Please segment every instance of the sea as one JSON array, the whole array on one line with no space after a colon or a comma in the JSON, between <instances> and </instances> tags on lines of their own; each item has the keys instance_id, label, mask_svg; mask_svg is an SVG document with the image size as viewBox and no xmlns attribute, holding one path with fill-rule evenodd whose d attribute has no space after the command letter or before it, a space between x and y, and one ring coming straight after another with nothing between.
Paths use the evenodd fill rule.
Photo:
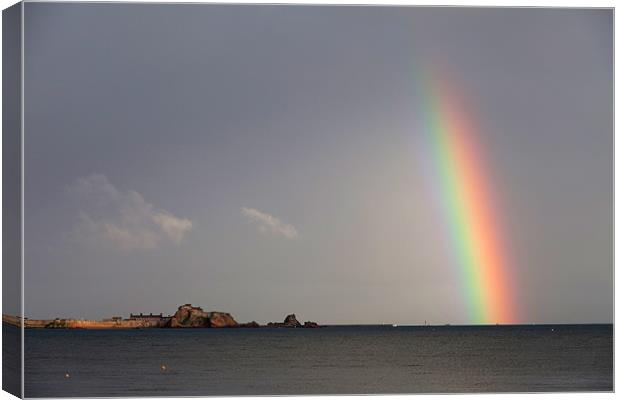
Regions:
<instances>
[{"instance_id":1,"label":"sea","mask_svg":"<svg viewBox=\"0 0 620 400\"><path fill-rule=\"evenodd\" d=\"M252 329L40 330L27 330L25 337L25 397L194 396L250 395L356 394L518 392L613 391L613 325L429 326L332 326L315 329L260 328ZM12 329L16 335L19 330L4 325L4 330Z\"/></svg>"}]
</instances>

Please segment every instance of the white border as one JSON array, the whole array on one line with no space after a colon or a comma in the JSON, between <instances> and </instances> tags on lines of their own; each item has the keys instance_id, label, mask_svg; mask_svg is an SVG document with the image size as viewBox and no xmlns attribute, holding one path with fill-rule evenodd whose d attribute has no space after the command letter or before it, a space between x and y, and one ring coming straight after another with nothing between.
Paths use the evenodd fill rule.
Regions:
<instances>
[{"instance_id":1,"label":"white border","mask_svg":"<svg viewBox=\"0 0 620 400\"><path fill-rule=\"evenodd\" d=\"M614 8L614 2L607 0L577 1L546 0L536 1L527 1L507 0L501 1L479 0L475 1L457 0L436 0L420 1L398 0L379 0L375 1L367 0L309 0L305 1L295 0L290 1L284 0L242 0L238 1L232 0L192 1L158 0L130 0L126 1L120 0L23 0L26 2L49 2L72 3L158 3L181 4L284 4L329 5L360 5L383 6L432 6L447 7L456 6L479 7L488 7L492 8L501 7L517 7L521 8L530 7L542 8L547 7L574 8ZM7 3L8 5L16 3L10 1L2 0L1 4Z\"/></svg>"},{"instance_id":2,"label":"white border","mask_svg":"<svg viewBox=\"0 0 620 400\"><path fill-rule=\"evenodd\" d=\"M20 34L20 68L20 97L21 101L20 108L20 131L21 139L20 143L21 163L20 169L21 173L21 181L20 185L21 195L21 221L20 225L21 237L20 247L21 269L21 286L20 290L21 296L21 312L22 320L25 316L25 275L24 271L25 267L24 259L25 251L25 237L24 233L25 223L25 210L24 206L25 182L25 178L24 174L25 170L25 153L24 149L25 131L24 127L25 119L25 98L24 100L25 88L24 72L25 50L24 42L25 36L25 17L24 13L25 9L25 5L22 1L20 9L21 19L20 25L21 29ZM25 395L25 327L22 323L21 332L21 391L22 399Z\"/></svg>"},{"instance_id":3,"label":"white border","mask_svg":"<svg viewBox=\"0 0 620 400\"><path fill-rule=\"evenodd\" d=\"M133 0L128 3L158 3L181 4L216 3L227 4L288 4L337 5L422 6L458 6L481 7L551 7L574 8L614 8L616 4L612 1L595 0L587 1L563 1L555 0L527 1L505 0L500 1L432 0L423 1L399 0L380 1L358 0L342 0L338 1L320 0L295 1L273 0L268 1L250 0L237 1L231 0L221 0L204 2L164 0ZM22 298L21 311L24 316L24 290L24 180L24 81L23 77L24 55L24 3L21 5L21 68L21 132L21 192L22 198L21 221L21 260L22 264L21 277L21 292ZM553 397L570 400L583 399L595 399L608 398L615 395L606 393L580 393L574 394L555 393L551 394L484 394L458 395L460 399L470 400L482 396L489 396L493 398L510 399ZM615 116L619 111L618 105L615 101L615 95L618 91L618 84L614 78L614 320L618 320L615 291L619 279L615 271L615 254L620 242L615 235L615 226L618 221L615 210L618 204L615 190L619 167L615 160L615 155L620 145L615 141ZM384 395L376 397L399 400L410 399L444 399L453 398L454 395ZM617 368L619 358L615 348L617 333L614 328L614 384L618 383L620 374ZM617 72L615 58L618 42L617 32L614 25L614 77ZM17 2L10 0L0 0L0 4L3 10ZM95 3L102 3L106 2L115 3L120 1L68 1L56 1L56 2ZM15 399L11 395L5 392L0 392L0 400ZM279 399L275 396L267 397L243 397L243 399ZM293 396L306 399L317 400L325 396ZM23 394L24 360L22 351L22 394ZM352 399L362 399L368 396L345 396ZM25 2L39 2L47 0L25 0ZM2 170L1 160L2 156L0 150L0 175ZM169 399L182 399L181 396ZM24 342L22 333L22 350ZM147 399L161 399L159 398L143 398ZM345 397L343 396L328 396L332 397ZM0 186L0 195L2 190ZM2 234L0 230L0 239Z\"/></svg>"}]
</instances>

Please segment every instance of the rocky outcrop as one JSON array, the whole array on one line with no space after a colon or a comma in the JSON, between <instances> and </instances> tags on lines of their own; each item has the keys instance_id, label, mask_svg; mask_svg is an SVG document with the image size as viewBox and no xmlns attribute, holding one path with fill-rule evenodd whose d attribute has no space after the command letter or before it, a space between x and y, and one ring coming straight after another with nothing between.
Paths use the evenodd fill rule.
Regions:
<instances>
[{"instance_id":1,"label":"rocky outcrop","mask_svg":"<svg viewBox=\"0 0 620 400\"><path fill-rule=\"evenodd\" d=\"M267 324L267 327L286 328L317 328L320 326L315 322L307 321L303 325L299 322L294 314L288 314L282 323L271 322Z\"/></svg>"},{"instance_id":2,"label":"rocky outcrop","mask_svg":"<svg viewBox=\"0 0 620 400\"><path fill-rule=\"evenodd\" d=\"M263 327L255 321L239 324L229 313L213 311L207 312L200 307L196 307L189 304L184 304L178 308L173 316L162 317L164 315L154 316L150 314L145 316L132 314L128 320L116 317L100 320L83 320L58 318L51 320L36 320L3 314L3 323L19 327L32 328L83 329L133 329L156 328L258 328ZM269 322L266 327L287 328L318 328L319 326L316 322L306 321L303 325L299 322L294 314L288 314L283 322Z\"/></svg>"},{"instance_id":3,"label":"rocky outcrop","mask_svg":"<svg viewBox=\"0 0 620 400\"><path fill-rule=\"evenodd\" d=\"M217 312L206 312L200 307L195 307L190 304L186 304L179 307L176 313L171 318L167 326L171 328L214 328L237 327L238 323L234 319L229 313Z\"/></svg>"},{"instance_id":4,"label":"rocky outcrop","mask_svg":"<svg viewBox=\"0 0 620 400\"><path fill-rule=\"evenodd\" d=\"M168 327L173 328L191 328L208 327L208 314L199 307L194 307L190 304L186 304L179 307L168 323Z\"/></svg>"},{"instance_id":5,"label":"rocky outcrop","mask_svg":"<svg viewBox=\"0 0 620 400\"><path fill-rule=\"evenodd\" d=\"M209 327L213 328L236 327L239 325L229 313L217 312L209 312L208 315Z\"/></svg>"},{"instance_id":6,"label":"rocky outcrop","mask_svg":"<svg viewBox=\"0 0 620 400\"><path fill-rule=\"evenodd\" d=\"M255 321L253 321L246 323L242 323L238 325L241 328L260 328L260 324Z\"/></svg>"},{"instance_id":7,"label":"rocky outcrop","mask_svg":"<svg viewBox=\"0 0 620 400\"><path fill-rule=\"evenodd\" d=\"M297 320L295 314L290 314L286 316L283 324L286 326L295 327L301 327L301 323Z\"/></svg>"}]
</instances>

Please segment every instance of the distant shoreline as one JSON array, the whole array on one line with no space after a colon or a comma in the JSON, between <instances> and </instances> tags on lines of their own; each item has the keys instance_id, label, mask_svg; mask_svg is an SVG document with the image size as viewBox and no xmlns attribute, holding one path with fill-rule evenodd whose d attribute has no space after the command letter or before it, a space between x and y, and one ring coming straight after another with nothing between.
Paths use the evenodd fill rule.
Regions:
<instances>
[{"instance_id":1,"label":"distant shoreline","mask_svg":"<svg viewBox=\"0 0 620 400\"><path fill-rule=\"evenodd\" d=\"M381 328L431 328L435 329L450 328L508 328L512 327L517 328L526 328L530 327L537 328L551 327L592 326L606 326L613 327L613 323L594 322L596 323L585 322L587 323L555 323L509 324L400 324L397 325L383 323L371 324L328 324L320 325L320 328L370 328L374 327ZM139 323L131 323L131 320L122 320L121 322L101 320L63 319L60 321L65 321L64 326L51 324L58 319L52 320L31 319L25 318L25 329L72 329L95 330L118 330L141 329L179 329L176 327L157 327L149 326ZM3 314L2 319L3 324L18 328L22 328L21 317ZM259 325L253 328L280 328L283 326L277 326L273 324ZM222 327L231 329L240 328L247 328L244 323L237 326ZM209 327L196 327L193 329L209 329Z\"/></svg>"},{"instance_id":2,"label":"distant shoreline","mask_svg":"<svg viewBox=\"0 0 620 400\"><path fill-rule=\"evenodd\" d=\"M178 307L176 314L165 316L161 314L130 314L130 318L123 318L118 316L97 320L59 318L51 319L31 319L5 314L1 315L4 324L30 329L138 329L191 328L196 329L207 328L319 328L318 323L311 321L307 321L303 324L299 322L294 314L287 315L283 322L270 322L265 325L261 325L255 321L244 323L239 323L228 313L216 311L207 312L200 307L195 307L188 303Z\"/></svg>"}]
</instances>

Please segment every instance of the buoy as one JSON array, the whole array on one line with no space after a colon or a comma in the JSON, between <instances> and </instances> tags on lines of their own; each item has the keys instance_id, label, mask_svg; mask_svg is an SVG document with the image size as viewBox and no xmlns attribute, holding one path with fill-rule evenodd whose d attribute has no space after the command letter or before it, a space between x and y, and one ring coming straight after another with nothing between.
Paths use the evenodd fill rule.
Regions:
<instances>
[{"instance_id":1,"label":"buoy","mask_svg":"<svg viewBox=\"0 0 620 400\"><path fill-rule=\"evenodd\" d=\"M66 379L70 378L70 375L67 371L64 375L64 376Z\"/></svg>"}]
</instances>

